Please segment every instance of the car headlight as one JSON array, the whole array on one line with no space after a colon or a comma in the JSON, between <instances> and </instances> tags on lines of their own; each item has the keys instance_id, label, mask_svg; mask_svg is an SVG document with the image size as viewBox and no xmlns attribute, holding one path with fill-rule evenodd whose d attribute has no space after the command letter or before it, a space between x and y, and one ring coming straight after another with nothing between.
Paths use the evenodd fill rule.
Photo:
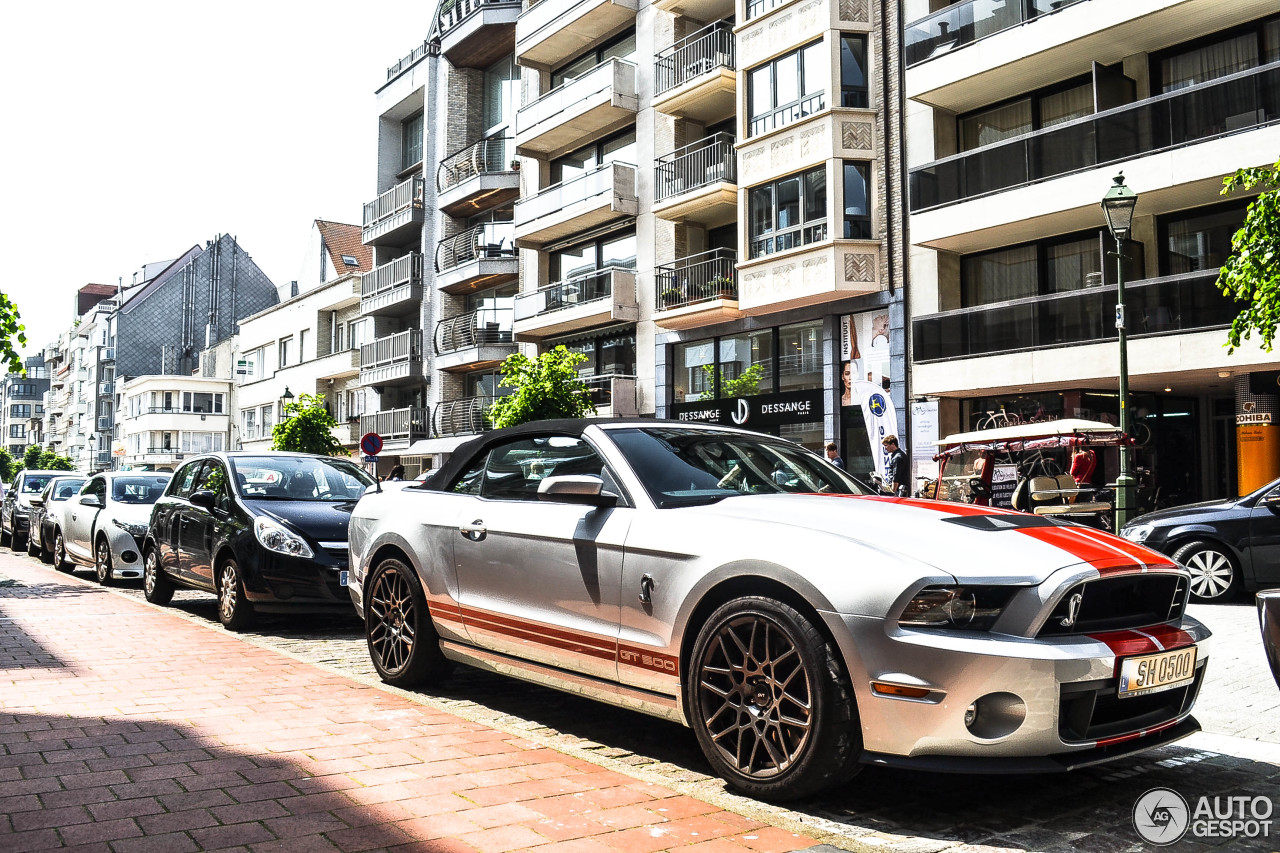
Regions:
<instances>
[{"instance_id":1,"label":"car headlight","mask_svg":"<svg viewBox=\"0 0 1280 853\"><path fill-rule=\"evenodd\" d=\"M113 524L119 528L124 530L136 538L145 538L148 531L148 524L123 521L116 519L112 519Z\"/></svg>"},{"instance_id":2,"label":"car headlight","mask_svg":"<svg viewBox=\"0 0 1280 853\"><path fill-rule=\"evenodd\" d=\"M1149 524L1126 525L1121 531L1121 536L1129 540L1140 544L1145 542L1154 530L1154 526Z\"/></svg>"},{"instance_id":3,"label":"car headlight","mask_svg":"<svg viewBox=\"0 0 1280 853\"><path fill-rule=\"evenodd\" d=\"M969 586L930 586L918 593L906 606L899 619L899 626L917 628L944 628L979 631L989 630L1013 594L1013 589L1005 587Z\"/></svg>"},{"instance_id":4,"label":"car headlight","mask_svg":"<svg viewBox=\"0 0 1280 853\"><path fill-rule=\"evenodd\" d=\"M305 558L310 558L314 556L313 552L305 540L275 521L264 516L259 516L255 519L254 526L255 534L259 542L268 550L290 556Z\"/></svg>"}]
</instances>

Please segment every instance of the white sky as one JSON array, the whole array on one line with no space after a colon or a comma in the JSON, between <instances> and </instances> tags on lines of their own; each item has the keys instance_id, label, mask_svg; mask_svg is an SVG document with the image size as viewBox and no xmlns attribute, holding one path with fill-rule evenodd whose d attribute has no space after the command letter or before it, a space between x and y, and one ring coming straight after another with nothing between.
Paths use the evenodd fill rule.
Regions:
<instances>
[{"instance_id":1,"label":"white sky","mask_svg":"<svg viewBox=\"0 0 1280 853\"><path fill-rule=\"evenodd\" d=\"M73 322L72 295L82 284L126 282L146 262L170 259L220 233L233 234L275 284L298 278L312 219L360 224L363 204L376 196L376 89L385 82L385 69L425 40L435 4L430 0L223 0L215 5L152 0L6 3L6 45L0 53L0 109L6 129L0 146L0 254L9 270L0 285L17 303L28 335L27 354L33 354Z\"/></svg>"}]
</instances>

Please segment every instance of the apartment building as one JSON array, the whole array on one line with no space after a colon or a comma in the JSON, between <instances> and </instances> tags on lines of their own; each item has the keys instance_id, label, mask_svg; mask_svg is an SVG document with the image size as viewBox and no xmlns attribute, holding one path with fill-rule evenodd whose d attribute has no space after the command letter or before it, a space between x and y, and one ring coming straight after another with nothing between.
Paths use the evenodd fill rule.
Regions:
<instances>
[{"instance_id":1,"label":"apartment building","mask_svg":"<svg viewBox=\"0 0 1280 853\"><path fill-rule=\"evenodd\" d=\"M187 456L229 449L231 418L231 381L224 378L189 375L160 374L142 376L122 381L118 439L124 451L119 458L119 467L131 470L172 472Z\"/></svg>"},{"instance_id":2,"label":"apartment building","mask_svg":"<svg viewBox=\"0 0 1280 853\"><path fill-rule=\"evenodd\" d=\"M24 359L23 366L26 374L9 373L0 381L0 397L3 401L3 409L0 413L0 433L3 437L3 446L16 459L20 459L29 445L42 445L44 440L42 431L45 397L49 387L49 373L41 353Z\"/></svg>"},{"instance_id":3,"label":"apartment building","mask_svg":"<svg viewBox=\"0 0 1280 853\"><path fill-rule=\"evenodd\" d=\"M1280 23L1274 2L1030 0L1001 4L907 0L904 41L910 220L912 393L936 399L942 434L1002 420L1077 416L1117 422L1119 362L1115 311L1118 261L1099 203L1119 172L1138 197L1131 237L1123 251L1131 412L1139 480L1149 499L1175 503L1242 493L1280 475L1280 440L1274 434L1280 360L1250 344L1228 355L1224 331L1237 311L1213 286L1247 199L1220 197L1222 178L1239 167L1272 164L1280 150ZM1115 479L1119 462L1114 452L1103 461L1099 482Z\"/></svg>"},{"instance_id":4,"label":"apartment building","mask_svg":"<svg viewBox=\"0 0 1280 853\"><path fill-rule=\"evenodd\" d=\"M903 248L893 241L897 212L889 203L897 177L897 27L891 3L835 2L544 0L533 2L442 2L429 40L393 67L380 91L379 199L365 207L365 242L375 247L377 270L433 247L417 292L393 275L375 292L366 276L364 314L377 318L400 308L430 335L423 375L403 378L431 408L430 436L406 436L403 449L442 454L485 426L484 411L499 392L497 366L520 346L532 354L561 345L586 357L579 374L591 387L601 414L682 417L749 425L818 447L829 437L849 444L843 455L872 465L860 409L841 376L866 373L901 404L905 399L902 324ZM407 333L384 320L377 337ZM760 377L752 393L739 381L743 375ZM369 362L369 381L386 385Z\"/></svg>"},{"instance_id":5,"label":"apartment building","mask_svg":"<svg viewBox=\"0 0 1280 853\"><path fill-rule=\"evenodd\" d=\"M281 421L286 400L306 394L322 397L338 423L333 434L348 450L355 450L360 438L360 417L364 412L369 391L360 385L360 349L366 339L364 330L371 322L360 316L362 274L372 271L372 251L362 244L360 226L316 220L312 225L307 258L299 280L292 282L280 303L241 320L235 343L235 412L233 449L270 450L273 426Z\"/></svg>"},{"instance_id":6,"label":"apartment building","mask_svg":"<svg viewBox=\"0 0 1280 853\"><path fill-rule=\"evenodd\" d=\"M87 284L78 289L73 298L71 325L45 348L41 356L49 381L43 407L43 420L39 428L45 445L55 453L69 458L77 471L86 472L109 467L110 428L100 429L97 419L102 401L110 398L111 387L104 390L99 379L110 370L105 320L116 307L116 287L100 284Z\"/></svg>"}]
</instances>

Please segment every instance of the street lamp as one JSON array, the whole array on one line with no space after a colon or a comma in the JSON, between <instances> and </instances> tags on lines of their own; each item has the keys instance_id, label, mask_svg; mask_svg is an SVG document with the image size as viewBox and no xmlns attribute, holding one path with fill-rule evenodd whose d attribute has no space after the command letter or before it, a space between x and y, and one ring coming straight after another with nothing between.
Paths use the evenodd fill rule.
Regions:
<instances>
[{"instance_id":1,"label":"street lamp","mask_svg":"<svg viewBox=\"0 0 1280 853\"><path fill-rule=\"evenodd\" d=\"M281 421L287 417L288 417L287 406L292 403L295 397L291 392L287 385L281 397Z\"/></svg>"},{"instance_id":2,"label":"street lamp","mask_svg":"<svg viewBox=\"0 0 1280 853\"><path fill-rule=\"evenodd\" d=\"M1124 244L1130 233L1138 196L1124 184L1124 175L1114 177L1114 186L1107 191L1101 203L1109 230L1116 241L1117 283L1116 327L1118 332L1119 352L1119 427L1126 439L1119 449L1119 474L1116 481L1115 528L1117 533L1128 520L1130 507L1129 500L1134 481L1130 473L1130 450L1127 442L1129 430L1127 339L1125 315L1124 266Z\"/></svg>"}]
</instances>

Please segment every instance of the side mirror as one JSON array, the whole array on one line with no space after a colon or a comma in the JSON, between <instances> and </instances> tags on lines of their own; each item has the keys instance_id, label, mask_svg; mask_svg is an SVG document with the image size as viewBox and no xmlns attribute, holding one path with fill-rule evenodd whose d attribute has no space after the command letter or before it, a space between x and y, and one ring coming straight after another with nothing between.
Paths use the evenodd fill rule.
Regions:
<instances>
[{"instance_id":1,"label":"side mirror","mask_svg":"<svg viewBox=\"0 0 1280 853\"><path fill-rule=\"evenodd\" d=\"M1276 507L1280 507L1280 490L1275 490L1265 495L1260 499L1259 504L1262 506L1274 508Z\"/></svg>"},{"instance_id":2,"label":"side mirror","mask_svg":"<svg viewBox=\"0 0 1280 853\"><path fill-rule=\"evenodd\" d=\"M189 501L196 506L208 509L212 509L215 504L216 497L215 492L205 489L192 492L189 497Z\"/></svg>"},{"instance_id":3,"label":"side mirror","mask_svg":"<svg viewBox=\"0 0 1280 853\"><path fill-rule=\"evenodd\" d=\"M601 477L594 475L563 475L547 477L540 481L538 489L539 500L590 505L600 507L616 506L619 496L603 491L604 483Z\"/></svg>"},{"instance_id":4,"label":"side mirror","mask_svg":"<svg viewBox=\"0 0 1280 853\"><path fill-rule=\"evenodd\" d=\"M36 495L37 496L32 496L29 500L30 505L35 506L45 506L45 501L42 496Z\"/></svg>"},{"instance_id":5,"label":"side mirror","mask_svg":"<svg viewBox=\"0 0 1280 853\"><path fill-rule=\"evenodd\" d=\"M88 507L102 507L102 500L95 494L86 494L80 498L80 505Z\"/></svg>"}]
</instances>

